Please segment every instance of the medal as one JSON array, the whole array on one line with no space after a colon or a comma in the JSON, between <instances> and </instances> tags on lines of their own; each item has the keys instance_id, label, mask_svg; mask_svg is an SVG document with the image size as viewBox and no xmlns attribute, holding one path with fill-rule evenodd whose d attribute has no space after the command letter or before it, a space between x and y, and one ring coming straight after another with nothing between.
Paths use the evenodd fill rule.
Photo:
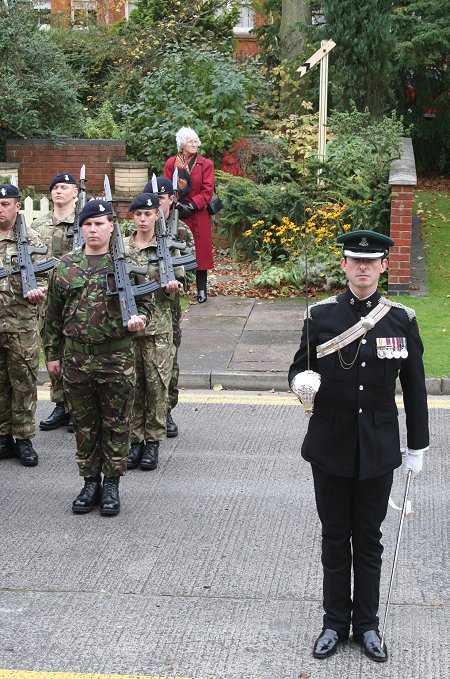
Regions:
<instances>
[{"instance_id":1,"label":"medal","mask_svg":"<svg viewBox=\"0 0 450 679\"><path fill-rule=\"evenodd\" d=\"M395 359L399 359L401 355L399 344L400 338L392 338L393 340L394 347L393 352L393 356Z\"/></svg>"},{"instance_id":2,"label":"medal","mask_svg":"<svg viewBox=\"0 0 450 679\"><path fill-rule=\"evenodd\" d=\"M408 357L408 352L406 346L406 339L405 337L401 337L400 339L399 337L400 347L400 355L402 359L404 359Z\"/></svg>"},{"instance_id":3,"label":"medal","mask_svg":"<svg viewBox=\"0 0 450 679\"><path fill-rule=\"evenodd\" d=\"M393 357L393 345L392 338L385 338L386 346L386 358L388 359L392 359Z\"/></svg>"}]
</instances>

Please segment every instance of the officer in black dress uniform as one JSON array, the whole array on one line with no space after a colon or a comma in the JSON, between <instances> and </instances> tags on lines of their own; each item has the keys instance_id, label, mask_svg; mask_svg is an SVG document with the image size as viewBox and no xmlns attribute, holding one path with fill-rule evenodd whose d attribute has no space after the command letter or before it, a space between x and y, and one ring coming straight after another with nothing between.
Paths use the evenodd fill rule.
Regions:
<instances>
[{"instance_id":1,"label":"officer in black dress uniform","mask_svg":"<svg viewBox=\"0 0 450 679\"><path fill-rule=\"evenodd\" d=\"M323 601L323 629L314 646L313 657L324 658L334 654L340 641L347 640L351 626L354 641L362 645L365 653L372 660L383 662L388 658L386 646L381 646L378 614L382 548L380 528L386 514L394 470L402 463L395 392L396 378L400 377L406 414L407 444L404 469L418 475L422 467L422 457L429 445L427 400L422 356L423 349L414 310L380 296L377 287L380 275L387 269L387 249L395 243L388 237L368 230L359 230L340 235L337 240L344 245L341 266L347 277L349 287L345 293L311 305L304 326L300 345L289 371L289 382L295 392L295 382L308 367L306 326L309 326L310 369L321 374L321 383L315 398L313 414L302 447L302 455L312 466L317 509L322 526ZM353 594L350 586L353 565Z\"/></svg>"}]
</instances>

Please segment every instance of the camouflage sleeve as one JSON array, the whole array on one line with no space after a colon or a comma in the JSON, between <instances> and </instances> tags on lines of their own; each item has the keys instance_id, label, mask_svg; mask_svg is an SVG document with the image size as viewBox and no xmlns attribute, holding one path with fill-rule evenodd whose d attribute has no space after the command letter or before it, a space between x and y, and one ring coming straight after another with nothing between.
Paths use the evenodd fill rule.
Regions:
<instances>
[{"instance_id":1,"label":"camouflage sleeve","mask_svg":"<svg viewBox=\"0 0 450 679\"><path fill-rule=\"evenodd\" d=\"M63 335L63 330L64 320L63 316L64 310L64 300L61 289L58 285L58 275L60 266L59 264L50 276L49 287L47 297L47 308L44 326L43 337L43 344L45 356L47 361L52 361L60 358L60 348Z\"/></svg>"}]
</instances>

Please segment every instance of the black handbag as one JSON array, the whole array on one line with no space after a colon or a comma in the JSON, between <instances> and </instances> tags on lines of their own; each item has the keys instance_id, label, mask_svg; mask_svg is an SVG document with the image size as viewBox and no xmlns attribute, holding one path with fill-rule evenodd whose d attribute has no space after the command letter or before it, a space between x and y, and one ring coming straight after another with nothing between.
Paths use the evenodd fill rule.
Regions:
<instances>
[{"instance_id":1,"label":"black handbag","mask_svg":"<svg viewBox=\"0 0 450 679\"><path fill-rule=\"evenodd\" d=\"M223 204L220 198L216 192L214 191L210 202L207 207L207 210L210 215L214 215L221 211L223 208Z\"/></svg>"}]
</instances>

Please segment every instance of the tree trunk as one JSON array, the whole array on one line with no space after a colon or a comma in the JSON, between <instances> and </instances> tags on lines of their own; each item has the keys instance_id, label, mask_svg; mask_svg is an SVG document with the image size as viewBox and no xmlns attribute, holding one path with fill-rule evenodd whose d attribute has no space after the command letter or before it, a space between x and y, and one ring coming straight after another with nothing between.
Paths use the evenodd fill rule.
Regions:
<instances>
[{"instance_id":1,"label":"tree trunk","mask_svg":"<svg viewBox=\"0 0 450 679\"><path fill-rule=\"evenodd\" d=\"M299 24L311 24L311 15L310 0L282 0L282 11L280 27L280 47L281 59L288 59L294 57L302 52L306 38L299 28Z\"/></svg>"}]
</instances>

